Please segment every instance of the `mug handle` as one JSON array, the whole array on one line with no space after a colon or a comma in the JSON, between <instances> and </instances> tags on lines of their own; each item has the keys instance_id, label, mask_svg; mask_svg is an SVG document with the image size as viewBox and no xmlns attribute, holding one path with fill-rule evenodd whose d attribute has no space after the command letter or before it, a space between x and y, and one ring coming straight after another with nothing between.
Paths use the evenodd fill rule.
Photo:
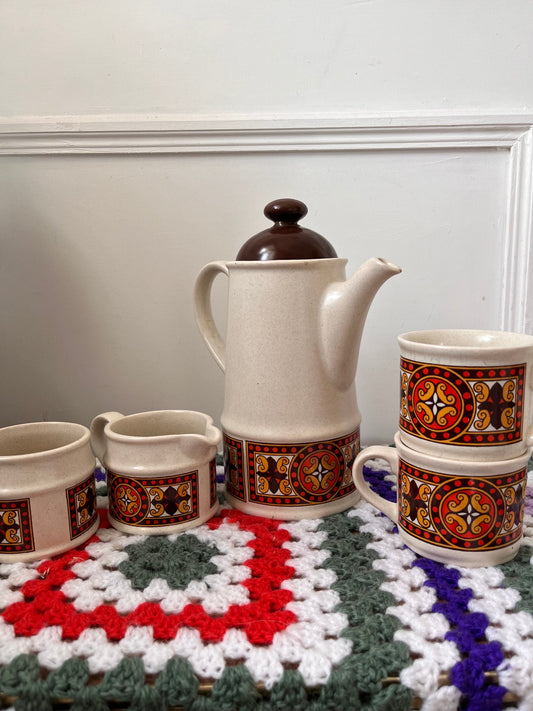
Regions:
<instances>
[{"instance_id":1,"label":"mug handle","mask_svg":"<svg viewBox=\"0 0 533 711\"><path fill-rule=\"evenodd\" d=\"M387 500L373 491L363 476L363 464L370 459L379 458L385 459L391 466L394 472L398 471L399 456L396 449L383 445L375 445L364 449L360 452L355 461L353 467L353 480L356 487L367 501L381 511L394 522L398 523L398 515L397 504Z\"/></svg>"},{"instance_id":2,"label":"mug handle","mask_svg":"<svg viewBox=\"0 0 533 711\"><path fill-rule=\"evenodd\" d=\"M229 277L229 270L225 262L218 261L209 263L203 267L199 273L195 283L193 298L196 321L201 334L215 360L223 372L225 371L226 344L219 332L214 320L211 303L211 293L214 280L218 274L222 273Z\"/></svg>"},{"instance_id":3,"label":"mug handle","mask_svg":"<svg viewBox=\"0 0 533 711\"><path fill-rule=\"evenodd\" d=\"M104 431L107 424L125 416L118 412L110 411L96 416L92 421L90 426L91 446L94 456L104 465L104 458L107 448L107 442Z\"/></svg>"}]
</instances>

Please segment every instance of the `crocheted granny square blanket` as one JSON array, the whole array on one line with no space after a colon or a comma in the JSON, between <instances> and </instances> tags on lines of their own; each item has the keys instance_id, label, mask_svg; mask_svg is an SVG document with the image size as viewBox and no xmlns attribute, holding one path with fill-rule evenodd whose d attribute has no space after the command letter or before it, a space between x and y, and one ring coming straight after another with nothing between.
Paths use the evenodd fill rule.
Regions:
<instances>
[{"instance_id":1,"label":"crocheted granny square blanket","mask_svg":"<svg viewBox=\"0 0 533 711\"><path fill-rule=\"evenodd\" d=\"M193 711L224 711L248 709L300 711L421 708L432 711L518 709L533 710L533 491L527 491L522 547L514 561L497 567L470 569L447 566L417 556L402 544L394 524L364 501L349 511L320 519L285 522L248 516L224 505L210 522L178 535L154 537L124 535L107 524L105 489L100 488L101 529L84 546L46 561L0 565L0 702L24 710L45 710L62 701L75 711L126 708L142 711L182 708ZM393 476L378 460L365 470L373 487L392 500L395 496Z\"/></svg>"}]
</instances>

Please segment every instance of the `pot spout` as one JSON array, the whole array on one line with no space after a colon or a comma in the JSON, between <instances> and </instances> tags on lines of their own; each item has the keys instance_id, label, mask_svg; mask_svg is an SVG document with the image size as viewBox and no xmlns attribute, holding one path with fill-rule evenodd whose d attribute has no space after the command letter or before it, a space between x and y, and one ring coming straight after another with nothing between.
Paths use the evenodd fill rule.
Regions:
<instances>
[{"instance_id":1,"label":"pot spout","mask_svg":"<svg viewBox=\"0 0 533 711\"><path fill-rule=\"evenodd\" d=\"M325 291L320 312L320 349L325 370L332 383L340 390L345 390L352 384L356 373L360 344L365 321L371 303L380 286L390 277L401 272L401 268L383 258L370 258L348 281L331 283Z\"/></svg>"}]
</instances>

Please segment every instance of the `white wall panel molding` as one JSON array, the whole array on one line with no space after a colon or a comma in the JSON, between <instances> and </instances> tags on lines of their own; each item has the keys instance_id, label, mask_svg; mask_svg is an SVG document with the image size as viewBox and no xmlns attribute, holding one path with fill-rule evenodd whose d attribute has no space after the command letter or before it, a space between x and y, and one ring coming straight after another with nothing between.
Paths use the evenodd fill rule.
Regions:
<instances>
[{"instance_id":1,"label":"white wall panel molding","mask_svg":"<svg viewBox=\"0 0 533 711\"><path fill-rule=\"evenodd\" d=\"M533 333L533 128L531 127L520 135L510 148L508 201L504 256L501 324L504 329Z\"/></svg>"},{"instance_id":2,"label":"white wall panel molding","mask_svg":"<svg viewBox=\"0 0 533 711\"><path fill-rule=\"evenodd\" d=\"M491 149L507 151L509 177L502 254L500 327L504 329L533 332L533 116L520 114L496 115L429 114L412 117L407 115L357 117L341 115L287 116L278 115L268 118L253 116L214 117L192 116L81 116L0 118L0 155L41 155L218 154L266 152L359 151L402 151L440 149Z\"/></svg>"},{"instance_id":3,"label":"white wall panel molding","mask_svg":"<svg viewBox=\"0 0 533 711\"><path fill-rule=\"evenodd\" d=\"M82 154L86 153L109 154L136 153L199 153L318 150L375 150L492 147L511 148L533 127L533 117L518 115L499 116L437 115L429 114L416 116L353 117L320 115L316 116L259 118L253 116L243 117L133 116L21 117L0 119L0 154Z\"/></svg>"}]
</instances>

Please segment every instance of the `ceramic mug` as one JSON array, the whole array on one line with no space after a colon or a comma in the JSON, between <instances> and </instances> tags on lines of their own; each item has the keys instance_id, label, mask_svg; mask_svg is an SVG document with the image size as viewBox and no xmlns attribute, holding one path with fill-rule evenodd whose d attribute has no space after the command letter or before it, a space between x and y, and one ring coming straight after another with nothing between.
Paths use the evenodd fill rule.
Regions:
<instances>
[{"instance_id":1,"label":"ceramic mug","mask_svg":"<svg viewBox=\"0 0 533 711\"><path fill-rule=\"evenodd\" d=\"M533 443L533 427L531 423L531 412L533 381L533 336L508 332L473 330L431 330L406 333L398 337L401 354L400 423L401 440L410 447L421 452L459 459L488 461L521 456Z\"/></svg>"},{"instance_id":2,"label":"ceramic mug","mask_svg":"<svg viewBox=\"0 0 533 711\"><path fill-rule=\"evenodd\" d=\"M56 422L38 422L11 426L0 429L0 563L37 560L58 554L84 543L97 529L99 522L96 506L94 469L96 464L89 445L89 430L80 424Z\"/></svg>"},{"instance_id":3,"label":"ceramic mug","mask_svg":"<svg viewBox=\"0 0 533 711\"><path fill-rule=\"evenodd\" d=\"M398 525L399 533L406 545L420 555L440 562L468 567L491 566L511 560L517 553L522 535L524 502L530 449L517 458L487 462L444 459L421 453L408 448L396 433L395 448L384 446L371 446L361 452L353 465L354 481L363 498L376 507ZM371 490L363 475L363 464L373 458L386 459L398 477L397 502L390 502Z\"/></svg>"},{"instance_id":4,"label":"ceramic mug","mask_svg":"<svg viewBox=\"0 0 533 711\"><path fill-rule=\"evenodd\" d=\"M94 452L107 470L109 517L112 526L123 532L148 535L176 533L203 523L218 511L216 484L216 451L222 435L208 415L193 411L163 410L134 414L127 416L117 412L108 412L95 417L91 424L91 441Z\"/></svg>"}]
</instances>

